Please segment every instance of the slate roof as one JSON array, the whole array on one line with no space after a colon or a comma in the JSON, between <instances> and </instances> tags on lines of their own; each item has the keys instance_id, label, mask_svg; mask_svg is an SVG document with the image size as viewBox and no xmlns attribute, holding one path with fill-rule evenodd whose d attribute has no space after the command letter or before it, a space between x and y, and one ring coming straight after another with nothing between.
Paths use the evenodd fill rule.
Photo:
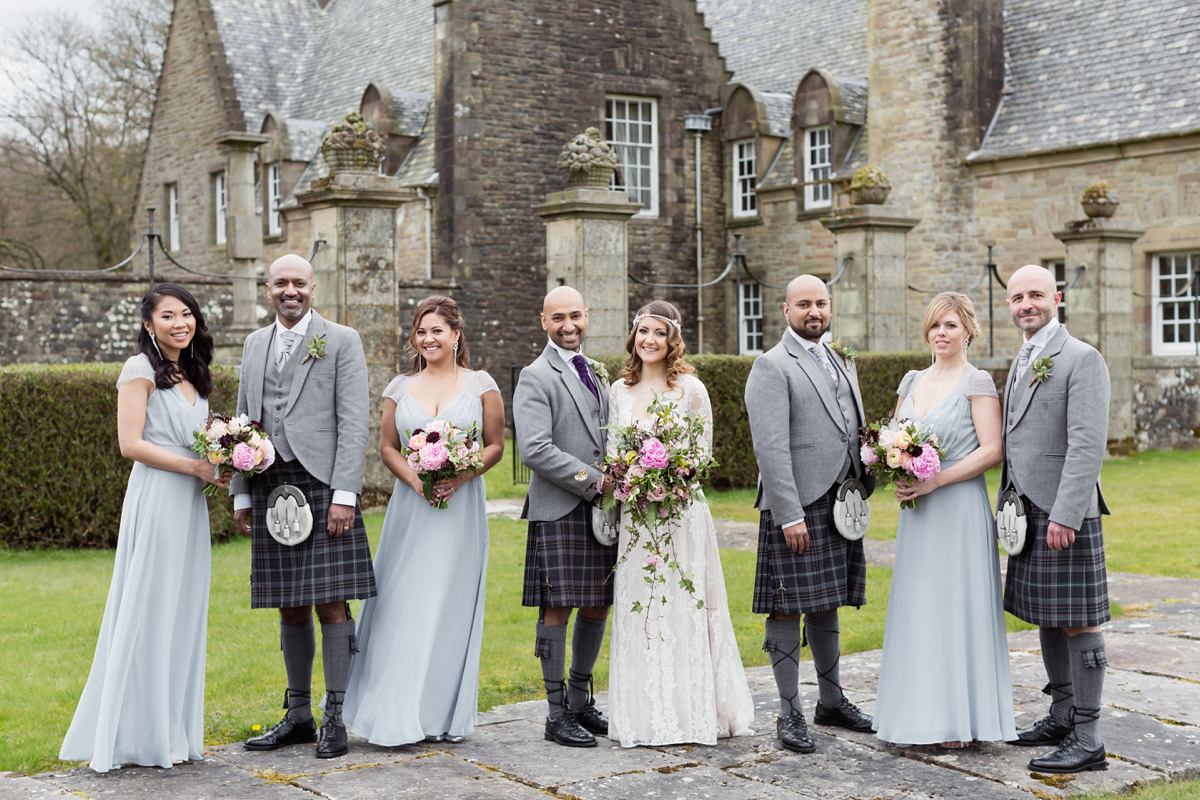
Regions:
<instances>
[{"instance_id":1,"label":"slate roof","mask_svg":"<svg viewBox=\"0 0 1200 800\"><path fill-rule=\"evenodd\" d=\"M822 67L836 76L865 81L867 76L867 0L696 0L728 69L734 72L733 81L748 84L761 91L794 93L801 78L814 66Z\"/></svg>"},{"instance_id":2,"label":"slate roof","mask_svg":"<svg viewBox=\"0 0 1200 800\"><path fill-rule=\"evenodd\" d=\"M333 0L322 10L314 0L210 0L249 133L259 131L268 108L276 108L282 117L323 121L331 124L357 108L367 84L374 81L392 93L400 111L402 133L413 135L419 131L433 93L433 68L434 9L428 0Z\"/></svg>"},{"instance_id":3,"label":"slate roof","mask_svg":"<svg viewBox=\"0 0 1200 800\"><path fill-rule=\"evenodd\" d=\"M761 92L766 108L769 134L776 137L785 138L791 135L791 118L794 102L793 95L789 93L773 92Z\"/></svg>"},{"instance_id":4,"label":"slate roof","mask_svg":"<svg viewBox=\"0 0 1200 800\"><path fill-rule=\"evenodd\" d=\"M1020 155L1200 130L1200 4L1193 0L1006 0L1005 15L1008 90L987 139L970 160Z\"/></svg>"}]
</instances>

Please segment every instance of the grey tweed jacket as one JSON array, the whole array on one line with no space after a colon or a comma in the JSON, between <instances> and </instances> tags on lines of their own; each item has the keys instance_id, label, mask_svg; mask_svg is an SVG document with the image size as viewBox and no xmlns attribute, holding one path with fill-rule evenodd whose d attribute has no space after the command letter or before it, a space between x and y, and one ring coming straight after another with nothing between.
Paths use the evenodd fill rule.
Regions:
<instances>
[{"instance_id":1,"label":"grey tweed jacket","mask_svg":"<svg viewBox=\"0 0 1200 800\"><path fill-rule=\"evenodd\" d=\"M1049 520L1078 531L1083 520L1109 513L1100 489L1099 476L1106 450L1110 392L1109 372L1101 354L1091 346L1069 335L1065 328L1057 330L1038 357L1051 359L1051 375L1043 382L1032 382L1031 370L1021 379L1030 384L1014 408L1010 408L1011 391L1006 391L1004 413L1004 457L1001 486L1007 488L1013 479L1022 492L1038 507L1049 512ZM1018 364L1014 359L1006 386L1013 387Z\"/></svg>"},{"instance_id":2,"label":"grey tweed jacket","mask_svg":"<svg viewBox=\"0 0 1200 800\"><path fill-rule=\"evenodd\" d=\"M325 356L309 359L296 366L284 419L288 441L299 462L313 477L335 489L361 494L368 434L369 396L366 361L359 334L354 329L328 321L313 311L304 340L296 346L302 353L316 337L324 337ZM244 345L238 396L237 411L257 420L263 418L263 386L274 326L267 326L249 335ZM245 478L235 477L230 485L230 494L249 493Z\"/></svg>"},{"instance_id":3,"label":"grey tweed jacket","mask_svg":"<svg viewBox=\"0 0 1200 800\"><path fill-rule=\"evenodd\" d=\"M608 424L608 385L592 371L592 377L599 391L598 410L593 410L593 398L576 373L548 343L542 354L522 372L513 398L513 419L521 461L532 471L524 516L531 521L552 521L564 517L583 500L592 500L596 494L594 485L602 474L598 467L605 451L605 433L602 427Z\"/></svg>"},{"instance_id":4,"label":"grey tweed jacket","mask_svg":"<svg viewBox=\"0 0 1200 800\"><path fill-rule=\"evenodd\" d=\"M745 389L745 403L749 417L754 449L760 471L756 509L770 511L777 524L804 519L803 507L816 501L833 486L845 461L847 450L851 449L858 460L858 431L845 425L836 396L819 364L786 329L780 343L754 361ZM827 348L829 360L849 383L860 419L865 419L855 366ZM862 480L869 494L874 489L874 477L867 475Z\"/></svg>"}]
</instances>

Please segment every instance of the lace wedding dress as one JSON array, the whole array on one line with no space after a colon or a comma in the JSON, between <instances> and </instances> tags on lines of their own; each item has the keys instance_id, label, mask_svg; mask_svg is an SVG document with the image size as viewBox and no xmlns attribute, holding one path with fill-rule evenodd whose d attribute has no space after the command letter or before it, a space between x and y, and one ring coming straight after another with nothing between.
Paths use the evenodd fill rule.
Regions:
<instances>
[{"instance_id":1,"label":"lace wedding dress","mask_svg":"<svg viewBox=\"0 0 1200 800\"><path fill-rule=\"evenodd\" d=\"M610 647L609 736L625 747L691 742L712 745L720 737L751 735L754 709L732 627L711 512L701 496L688 507L672 536L671 548L683 571L694 579L695 597L680 587L673 570L656 591L667 596L667 604L649 603L650 588L643 578L645 559L640 547L618 563L615 575L614 621ZM681 375L676 389L666 393L664 399L701 416L704 422L703 448L711 448L712 414L705 385L693 375ZM610 420L614 425L649 424L622 380L610 391ZM625 555L629 549L629 513L623 510L618 553ZM640 601L644 610L633 612L634 601Z\"/></svg>"}]
</instances>

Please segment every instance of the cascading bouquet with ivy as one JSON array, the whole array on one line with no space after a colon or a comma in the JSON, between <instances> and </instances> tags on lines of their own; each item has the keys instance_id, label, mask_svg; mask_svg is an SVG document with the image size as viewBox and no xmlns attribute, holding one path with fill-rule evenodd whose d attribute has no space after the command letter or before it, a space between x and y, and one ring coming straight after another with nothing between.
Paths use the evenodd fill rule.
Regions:
<instances>
[{"instance_id":1,"label":"cascading bouquet with ivy","mask_svg":"<svg viewBox=\"0 0 1200 800\"><path fill-rule=\"evenodd\" d=\"M684 571L673 554L672 537L689 503L701 497L701 483L714 464L707 447L702 446L703 419L694 412L679 409L655 396L648 409L651 421L627 426L611 426L609 454L602 466L604 473L612 478L615 492L604 499L605 509L620 501L629 512L629 544L619 560L623 563L639 550L644 551L644 579L650 588L649 603L667 603L667 596L660 591L666 584L668 570L677 573L680 587L694 597L695 587L691 576ZM632 610L637 613L646 609L640 601L634 601ZM703 608L703 600L696 600L697 608Z\"/></svg>"},{"instance_id":2,"label":"cascading bouquet with ivy","mask_svg":"<svg viewBox=\"0 0 1200 800\"><path fill-rule=\"evenodd\" d=\"M861 458L867 470L873 474L881 485L914 478L919 481L928 480L940 471L945 452L939 443L936 433L927 427L923 428L911 420L885 419L867 426L862 437ZM916 508L916 498L901 502L900 508Z\"/></svg>"}]
</instances>

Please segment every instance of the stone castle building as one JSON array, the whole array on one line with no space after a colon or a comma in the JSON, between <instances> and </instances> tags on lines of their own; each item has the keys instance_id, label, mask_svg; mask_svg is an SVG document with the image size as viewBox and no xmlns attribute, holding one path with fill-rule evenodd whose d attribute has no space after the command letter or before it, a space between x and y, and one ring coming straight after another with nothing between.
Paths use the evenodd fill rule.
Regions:
<instances>
[{"instance_id":1,"label":"stone castle building","mask_svg":"<svg viewBox=\"0 0 1200 800\"><path fill-rule=\"evenodd\" d=\"M1200 350L1197 341L1200 249L1200 8L1191 0L599 0L177 0L147 149L137 214L150 205L176 259L198 269L233 276L229 351L266 316L264 295L253 281L278 254L316 252L319 310L361 329L379 390L396 368L412 302L435 291L453 294L464 308L473 357L507 388L508 366L531 362L545 342L536 316L543 292L566 274L547 203L566 202L556 161L564 142L590 125L600 128L621 155L616 183L638 204L632 216L575 202L569 217L584 232L590 218L620 219L621 297L589 298L632 309L651 297L665 297L682 308L690 351L757 353L781 334L780 287L801 271L833 278L836 335L868 350L921 348L920 317L932 292L952 288L972 294L986 333L972 359L1000 368L1018 347L999 281L1025 262L1045 264L1066 287L1063 315L1072 332L1100 347L1114 370L1113 448L1194 446L1200 426ZM333 176L318 148L333 123L358 110L387 142L379 176ZM852 206L847 184L868 163L884 170L892 190L882 205ZM1079 195L1097 180L1114 185L1121 204L1113 219L1084 222ZM745 258L720 282L736 251Z\"/></svg>"}]
</instances>

